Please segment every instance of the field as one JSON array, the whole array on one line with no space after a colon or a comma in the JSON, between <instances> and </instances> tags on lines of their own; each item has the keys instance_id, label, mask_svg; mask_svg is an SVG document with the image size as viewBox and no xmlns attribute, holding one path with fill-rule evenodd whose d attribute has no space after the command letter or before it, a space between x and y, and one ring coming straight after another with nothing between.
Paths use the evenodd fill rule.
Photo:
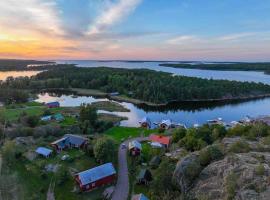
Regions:
<instances>
[{"instance_id":1,"label":"field","mask_svg":"<svg viewBox=\"0 0 270 200\"><path fill-rule=\"evenodd\" d=\"M95 107L95 108L99 110L103 110L111 112L129 112L131 111L120 104L116 102L110 101L101 101L99 102L93 102L91 105Z\"/></svg>"},{"instance_id":2,"label":"field","mask_svg":"<svg viewBox=\"0 0 270 200\"><path fill-rule=\"evenodd\" d=\"M7 120L11 122L16 122L19 118L21 115L26 114L29 116L42 116L45 110L48 110L48 108L45 106L39 103L34 102L30 102L30 103L21 104L17 104L3 107L0 107L0 118L6 119ZM53 108L49 109L50 111L52 114L61 113L63 114L65 118L63 122L58 123L63 126L68 126L73 125L77 123L77 119L73 117L70 116L70 114L78 114L79 112L79 107L61 107L57 108ZM123 107L119 104L113 102L109 103L106 103L102 102L96 105L98 109L100 109L108 111L120 111L120 110L124 112L128 111L127 109ZM124 120L128 119L125 117L121 117L116 115L104 113L99 113L98 115L98 119L102 121L117 123L123 120Z\"/></svg>"},{"instance_id":3,"label":"field","mask_svg":"<svg viewBox=\"0 0 270 200\"><path fill-rule=\"evenodd\" d=\"M120 143L120 142L125 140L129 138L141 137L145 137L151 135L149 134L157 132L157 130L147 130L142 128L128 127L114 127L103 133L106 135L112 138L116 141Z\"/></svg>"},{"instance_id":4,"label":"field","mask_svg":"<svg viewBox=\"0 0 270 200\"><path fill-rule=\"evenodd\" d=\"M23 157L19 158L18 162L15 162L8 170L16 173L16 178L14 187L19 188L21 192L16 194L18 199L36 199L45 200L47 193L50 184L55 185L53 189L56 200L73 200L80 199L84 200L88 199L95 200L100 199L101 195L105 188L101 188L88 193L80 193L77 187L73 177L74 174L79 172L93 167L97 165L93 157L80 150L75 149L71 149L54 155L50 158L37 157L37 158L31 161ZM49 165L54 166L58 166L56 172L50 172L45 170L45 166ZM71 159L63 161L60 158L64 155L69 155Z\"/></svg>"}]
</instances>

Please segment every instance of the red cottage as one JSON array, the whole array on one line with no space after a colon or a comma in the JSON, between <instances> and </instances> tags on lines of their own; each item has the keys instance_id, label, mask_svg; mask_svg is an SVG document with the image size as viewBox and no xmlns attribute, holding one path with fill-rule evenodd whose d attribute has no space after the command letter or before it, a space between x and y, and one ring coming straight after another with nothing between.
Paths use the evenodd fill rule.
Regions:
<instances>
[{"instance_id":1,"label":"red cottage","mask_svg":"<svg viewBox=\"0 0 270 200\"><path fill-rule=\"evenodd\" d=\"M171 140L171 137L166 136L156 135L153 134L149 136L149 138L152 142L156 142L159 143L166 148L168 148L170 144Z\"/></svg>"},{"instance_id":2,"label":"red cottage","mask_svg":"<svg viewBox=\"0 0 270 200\"><path fill-rule=\"evenodd\" d=\"M142 150L142 146L141 143L137 142L139 141L134 140L134 141L129 142L129 152L131 156L138 156L140 155Z\"/></svg>"},{"instance_id":3,"label":"red cottage","mask_svg":"<svg viewBox=\"0 0 270 200\"><path fill-rule=\"evenodd\" d=\"M101 186L112 183L115 179L116 177L116 171L111 162L106 164L102 165L85 171L78 173L75 177L76 182L78 183L81 190L82 191L90 191Z\"/></svg>"},{"instance_id":4,"label":"red cottage","mask_svg":"<svg viewBox=\"0 0 270 200\"><path fill-rule=\"evenodd\" d=\"M58 102L50 102L45 105L49 108L55 108L60 107L60 103Z\"/></svg>"}]
</instances>

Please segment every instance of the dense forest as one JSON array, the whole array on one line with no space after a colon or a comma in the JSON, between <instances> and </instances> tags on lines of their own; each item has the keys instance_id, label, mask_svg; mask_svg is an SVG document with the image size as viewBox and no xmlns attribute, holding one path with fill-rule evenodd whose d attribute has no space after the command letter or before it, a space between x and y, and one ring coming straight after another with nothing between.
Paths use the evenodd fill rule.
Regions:
<instances>
[{"instance_id":1,"label":"dense forest","mask_svg":"<svg viewBox=\"0 0 270 200\"><path fill-rule=\"evenodd\" d=\"M39 65L53 64L53 62L45 61L28 60L24 60L6 59L0 59L0 71L9 71L14 70L18 71L23 70L41 70L45 69L45 66L33 67L29 68L26 66L31 65ZM49 65L46 67L51 66Z\"/></svg>"},{"instance_id":2,"label":"dense forest","mask_svg":"<svg viewBox=\"0 0 270 200\"><path fill-rule=\"evenodd\" d=\"M1 84L1 88L28 89L36 89L36 90L52 88L76 88L97 89L108 93L113 92L118 92L124 96L149 102L161 104L173 101L203 100L240 98L251 97L255 97L261 95L266 95L270 94L270 86L260 83L254 83L219 80L211 80L180 76L173 76L171 73L159 72L143 69L116 69L103 67L99 68L81 68L68 65L67 66L63 65L62 67L58 67L53 70L44 71L33 78L27 78L9 79Z\"/></svg>"},{"instance_id":3,"label":"dense forest","mask_svg":"<svg viewBox=\"0 0 270 200\"><path fill-rule=\"evenodd\" d=\"M212 70L217 70L224 71L228 70L233 71L263 71L267 73L269 73L270 71L270 63L230 63L226 64L218 63L208 64L198 63L194 64L180 63L176 64L168 63L164 63L162 64L158 64L161 66L177 68L199 69Z\"/></svg>"}]
</instances>

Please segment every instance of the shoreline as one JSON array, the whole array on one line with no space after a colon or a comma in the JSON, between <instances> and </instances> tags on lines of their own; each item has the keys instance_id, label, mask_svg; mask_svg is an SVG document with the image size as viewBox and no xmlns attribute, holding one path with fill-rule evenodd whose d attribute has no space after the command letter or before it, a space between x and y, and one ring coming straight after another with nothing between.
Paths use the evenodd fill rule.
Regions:
<instances>
[{"instance_id":1,"label":"shoreline","mask_svg":"<svg viewBox=\"0 0 270 200\"><path fill-rule=\"evenodd\" d=\"M137 99L135 99L124 96L118 95L120 96L112 96L108 93L103 92L98 90L87 89L75 88L55 88L55 90L60 90L58 91L65 90L70 92L74 92L78 95L85 96L91 96L99 98L107 98L115 101L131 103L135 105L145 105L155 107L165 106L171 103L187 103L212 102L223 102L247 100L260 99L266 98L270 97L270 93L268 94L254 95L238 97L225 98L215 99L204 99L178 100L174 100L164 103L158 103L148 102Z\"/></svg>"}]
</instances>

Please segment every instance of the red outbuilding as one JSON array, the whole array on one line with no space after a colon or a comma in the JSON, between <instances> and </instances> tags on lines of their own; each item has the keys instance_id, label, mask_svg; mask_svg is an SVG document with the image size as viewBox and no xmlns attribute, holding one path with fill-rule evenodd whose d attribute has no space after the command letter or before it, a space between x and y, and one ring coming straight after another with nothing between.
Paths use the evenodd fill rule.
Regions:
<instances>
[{"instance_id":1,"label":"red outbuilding","mask_svg":"<svg viewBox=\"0 0 270 200\"><path fill-rule=\"evenodd\" d=\"M60 103L58 102L48 102L50 103L46 103L46 106L49 108L55 108L60 107Z\"/></svg>"},{"instance_id":2,"label":"red outbuilding","mask_svg":"<svg viewBox=\"0 0 270 200\"><path fill-rule=\"evenodd\" d=\"M129 152L131 156L138 156L140 155L142 150L142 146L141 143L135 140L130 142L129 143Z\"/></svg>"},{"instance_id":3,"label":"red outbuilding","mask_svg":"<svg viewBox=\"0 0 270 200\"><path fill-rule=\"evenodd\" d=\"M78 173L75 177L76 182L78 183L81 190L82 191L90 191L96 188L100 187L104 185L110 184L115 180L116 176L116 171L111 162L106 164L102 165L85 171Z\"/></svg>"},{"instance_id":4,"label":"red outbuilding","mask_svg":"<svg viewBox=\"0 0 270 200\"><path fill-rule=\"evenodd\" d=\"M171 137L158 135L152 134L149 136L149 138L152 142L156 142L161 144L162 145L166 148L168 148L170 144L171 140Z\"/></svg>"}]
</instances>

